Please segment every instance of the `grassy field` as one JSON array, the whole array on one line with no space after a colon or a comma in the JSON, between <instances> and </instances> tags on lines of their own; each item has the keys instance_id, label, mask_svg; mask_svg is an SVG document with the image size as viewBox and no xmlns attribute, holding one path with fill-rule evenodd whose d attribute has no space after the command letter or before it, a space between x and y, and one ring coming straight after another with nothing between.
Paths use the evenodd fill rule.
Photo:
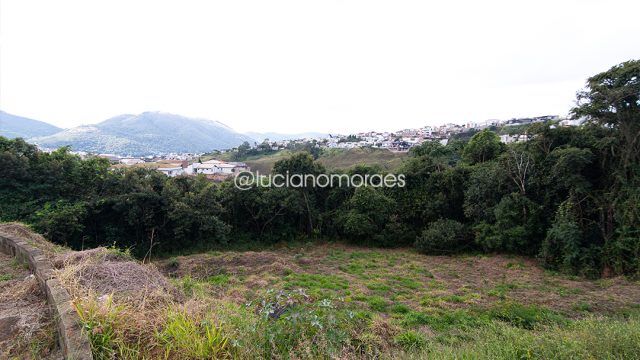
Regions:
<instances>
[{"instance_id":1,"label":"grassy field","mask_svg":"<svg viewBox=\"0 0 640 360\"><path fill-rule=\"evenodd\" d=\"M182 327L195 326L191 334L174 334L173 341L207 343L202 338L194 339L198 323L219 324L215 328L227 341L223 346L213 341L226 356L241 358L374 358L588 359L593 358L640 359L640 284L620 278L592 281L545 272L532 259L503 256L472 256L450 257L426 256L406 250L374 250L334 244L325 244L252 252L216 252L171 258L155 263L159 268L185 296L185 302L172 310L169 322L179 322ZM197 357L185 347L175 353L185 357Z\"/></svg>"},{"instance_id":2,"label":"grassy field","mask_svg":"<svg viewBox=\"0 0 640 360\"><path fill-rule=\"evenodd\" d=\"M426 256L407 249L371 249L335 243L300 243L231 251L214 251L141 262L132 258L129 253L113 247L76 251L52 245L20 224L5 224L0 230L18 235L40 248L56 267L56 277L70 292L77 312L90 339L95 359L207 359L222 358L257 359L640 359L640 282L623 278L592 280L566 276L542 270L533 259L500 255L490 256ZM25 276L14 268L0 266L0 286ZM14 288L5 288L11 296L5 299L18 299ZM0 310L12 311L15 306L10 304Z\"/></svg>"},{"instance_id":3,"label":"grassy field","mask_svg":"<svg viewBox=\"0 0 640 360\"><path fill-rule=\"evenodd\" d=\"M324 149L318 161L322 164L329 170L348 169L356 165L376 165L382 167L383 170L392 171L397 170L402 164L403 159L407 156L407 153L402 153L392 152L385 149L361 148L356 149Z\"/></svg>"},{"instance_id":4,"label":"grassy field","mask_svg":"<svg viewBox=\"0 0 640 360\"><path fill-rule=\"evenodd\" d=\"M396 153L383 149L357 148L359 149L324 149L317 160L330 171L349 169L357 165L375 165L380 166L383 170L392 171L397 170L402 164L403 159L407 156L407 153ZM273 154L248 157L244 162L251 167L252 171L258 171L262 174L269 174L277 161L291 156L294 152L287 150L282 150ZM223 154L215 158L222 160L231 161L228 154ZM203 160L207 160L213 157L203 157Z\"/></svg>"}]
</instances>

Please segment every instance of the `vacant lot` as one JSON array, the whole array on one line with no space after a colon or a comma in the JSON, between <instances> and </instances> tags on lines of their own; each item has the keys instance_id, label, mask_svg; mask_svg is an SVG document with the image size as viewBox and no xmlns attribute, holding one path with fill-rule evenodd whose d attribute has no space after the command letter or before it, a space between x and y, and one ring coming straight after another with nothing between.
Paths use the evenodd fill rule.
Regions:
<instances>
[{"instance_id":1,"label":"vacant lot","mask_svg":"<svg viewBox=\"0 0 640 360\"><path fill-rule=\"evenodd\" d=\"M369 249L333 243L280 246L261 251L224 251L174 257L143 264L124 252L110 247L76 252L59 248L49 253L58 270L58 277L74 297L75 307L88 332L96 359L151 359L272 358L295 359L339 358L344 359L457 359L461 358L480 359L640 359L640 283L624 278L605 279L593 281L545 272L531 259L506 256L425 256L406 249Z\"/></svg>"},{"instance_id":2,"label":"vacant lot","mask_svg":"<svg viewBox=\"0 0 640 360\"><path fill-rule=\"evenodd\" d=\"M327 149L323 150L321 155L317 160L322 164L330 171L341 170L345 170L357 165L362 165L379 166L384 170L393 172L399 169L408 153L391 152L385 149L363 148L357 148L355 149Z\"/></svg>"},{"instance_id":3,"label":"vacant lot","mask_svg":"<svg viewBox=\"0 0 640 360\"><path fill-rule=\"evenodd\" d=\"M532 259L504 256L472 256L452 257L426 256L405 250L376 250L331 244L253 252L216 252L171 258L156 264L193 303L216 304L217 314L212 316L220 322L231 324L229 333L238 355L260 357L277 352L283 357L327 357L363 358L382 357L450 358L470 356L476 358L586 358L591 357L640 358L638 316L640 301L640 284L620 278L591 281L544 272ZM253 323L240 315L245 308L253 314L262 314L265 308L269 324ZM246 334L247 328L262 327L268 338ZM593 350L594 342L600 344L600 350Z\"/></svg>"},{"instance_id":4,"label":"vacant lot","mask_svg":"<svg viewBox=\"0 0 640 360\"><path fill-rule=\"evenodd\" d=\"M383 149L356 148L358 149L323 149L317 161L326 167L328 171L347 170L357 165L374 165L379 166L386 171L395 171L399 169L402 164L403 160L407 157L407 153L398 153ZM258 171L262 174L269 174L277 161L285 159L293 155L294 152L287 150L282 150L269 155L252 156L243 161L249 165L252 171ZM227 161L231 161L229 157L224 155L216 157ZM206 156L203 160L209 159Z\"/></svg>"},{"instance_id":5,"label":"vacant lot","mask_svg":"<svg viewBox=\"0 0 640 360\"><path fill-rule=\"evenodd\" d=\"M316 298L341 297L359 307L368 307L372 310L407 308L418 311L428 309L467 309L477 307L484 308L501 301L511 301L529 305L543 306L572 318L580 318L589 313L614 313L632 304L640 304L640 285L621 278L592 281L561 276L544 271L532 259L504 256L427 256L405 250L376 250L332 244L297 248L285 248L270 251L209 253L174 258L157 263L166 276L178 279L187 278L213 286L211 296L244 302L265 288L291 289L304 288L307 294Z\"/></svg>"}]
</instances>

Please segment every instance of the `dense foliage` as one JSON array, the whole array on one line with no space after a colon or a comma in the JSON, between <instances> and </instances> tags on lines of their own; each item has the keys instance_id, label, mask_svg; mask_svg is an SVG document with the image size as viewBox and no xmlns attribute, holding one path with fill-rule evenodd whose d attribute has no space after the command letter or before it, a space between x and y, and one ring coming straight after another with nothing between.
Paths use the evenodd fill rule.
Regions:
<instances>
[{"instance_id":1,"label":"dense foliage","mask_svg":"<svg viewBox=\"0 0 640 360\"><path fill-rule=\"evenodd\" d=\"M236 189L231 182L214 184L201 177L167 178L155 171L142 169L110 170L107 161L100 159L81 160L64 149L45 154L22 140L0 139L0 219L26 221L54 241L78 248L109 244L130 248L141 257L149 254L249 239L261 242L285 241L303 237L337 238L364 245L385 246L415 245L422 252L447 253L462 251L504 252L537 256L549 268L591 276L615 274L640 275L640 70L640 61L628 61L589 79L587 88L578 94L578 105L573 111L576 116L585 116L590 120L581 127L562 127L547 123L530 125L526 130L530 141L504 145L493 131L476 132L469 140L457 139L444 146L436 142L427 142L413 149L401 172L406 175L406 188L256 188L245 191ZM326 171L310 154L300 153L275 164L273 173L318 174ZM350 169L350 174L379 173L379 168L361 166Z\"/></svg>"}]
</instances>

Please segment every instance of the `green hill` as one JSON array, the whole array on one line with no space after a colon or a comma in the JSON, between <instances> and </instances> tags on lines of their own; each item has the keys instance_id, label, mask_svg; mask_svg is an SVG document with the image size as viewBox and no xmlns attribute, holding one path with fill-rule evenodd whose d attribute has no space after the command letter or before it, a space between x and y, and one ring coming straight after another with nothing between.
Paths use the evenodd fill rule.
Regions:
<instances>
[{"instance_id":1,"label":"green hill","mask_svg":"<svg viewBox=\"0 0 640 360\"><path fill-rule=\"evenodd\" d=\"M360 148L356 149L323 149L320 156L317 160L330 171L342 170L346 170L358 165L376 165L387 171L393 171L398 169L402 164L403 160L407 155L407 153L396 153L383 149ZM289 150L282 150L272 154L253 156L247 158L243 160L254 171L258 171L263 174L269 174L273 166L278 160L286 159L296 152ZM232 161L230 152L214 157L217 159L228 161Z\"/></svg>"}]
</instances>

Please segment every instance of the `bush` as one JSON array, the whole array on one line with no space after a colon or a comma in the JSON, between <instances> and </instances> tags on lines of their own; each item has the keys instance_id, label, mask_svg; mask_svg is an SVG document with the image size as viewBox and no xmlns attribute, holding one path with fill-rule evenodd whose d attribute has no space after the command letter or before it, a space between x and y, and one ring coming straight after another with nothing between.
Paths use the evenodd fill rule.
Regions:
<instances>
[{"instance_id":1,"label":"bush","mask_svg":"<svg viewBox=\"0 0 640 360\"><path fill-rule=\"evenodd\" d=\"M602 255L601 248L586 239L585 234L575 219L575 215L572 214L574 204L569 201L565 201L558 209L554 222L548 231L546 236L542 243L539 257L545 267L574 274L580 274L591 277L598 277L600 272L601 266L599 259Z\"/></svg>"},{"instance_id":2,"label":"bush","mask_svg":"<svg viewBox=\"0 0 640 360\"><path fill-rule=\"evenodd\" d=\"M468 245L468 239L467 232L463 224L457 221L449 219L440 219L431 223L427 227L417 239L415 245L418 251L428 254L448 254L458 252Z\"/></svg>"},{"instance_id":3,"label":"bush","mask_svg":"<svg viewBox=\"0 0 640 360\"><path fill-rule=\"evenodd\" d=\"M527 255L533 255L537 250L536 244L543 235L545 226L541 218L541 206L524 195L517 193L513 193L503 197L494 210L494 214L496 220L495 224L489 224L485 222L480 223L473 228L476 234L475 240L478 245L487 252L502 251L512 253L517 253Z\"/></svg>"}]
</instances>

